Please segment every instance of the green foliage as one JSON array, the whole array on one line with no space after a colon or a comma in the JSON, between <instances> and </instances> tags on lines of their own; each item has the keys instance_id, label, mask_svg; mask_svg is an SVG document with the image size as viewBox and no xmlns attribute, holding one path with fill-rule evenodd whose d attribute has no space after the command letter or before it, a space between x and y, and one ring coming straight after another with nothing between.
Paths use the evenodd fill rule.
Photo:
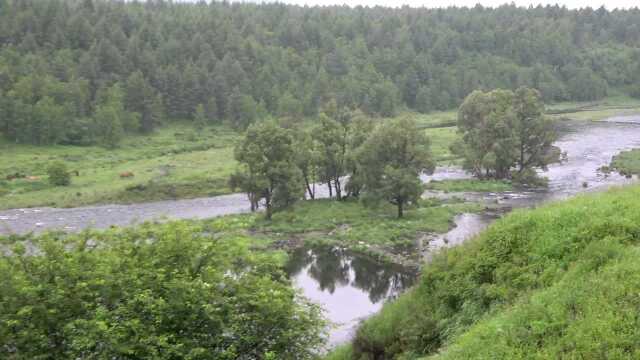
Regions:
<instances>
[{"instance_id":1,"label":"green foliage","mask_svg":"<svg viewBox=\"0 0 640 360\"><path fill-rule=\"evenodd\" d=\"M237 235L225 235L221 231L234 226L233 221L225 219L206 224L182 222L62 237L52 234L15 243L12 248L15 255L0 259L0 358L145 358L168 359L178 358L225 359L247 356L253 358L312 359L320 347L323 324L318 306L308 304L298 296L281 269L281 261L272 254L250 252L247 238ZM39 254L33 257L25 252L25 247L37 248Z\"/></svg>"},{"instance_id":2,"label":"green foliage","mask_svg":"<svg viewBox=\"0 0 640 360\"><path fill-rule=\"evenodd\" d=\"M380 313L367 320L359 330L353 343L353 359L402 356L412 358L440 353L436 358L450 359L471 358L631 358L637 357L638 337L635 314L638 304L636 293L640 290L637 260L639 239L637 225L640 220L640 207L636 200L640 193L640 187L635 186L595 195L583 196L561 203L550 204L535 210L518 210L498 221L474 240L441 252L423 270L420 284L397 301L386 305Z\"/></svg>"},{"instance_id":3,"label":"green foliage","mask_svg":"<svg viewBox=\"0 0 640 360\"><path fill-rule=\"evenodd\" d=\"M87 124L95 122L100 89L119 83L123 86L125 110L139 115L139 127L123 126L125 132L149 132L158 127L166 117L172 121L193 120L198 104L206 105L207 117L244 129L254 120L270 115L314 117L333 101L341 108L361 109L370 115L392 116L405 107L422 113L453 108L474 90L501 88L513 90L524 85L539 90L546 101L597 100L612 91L623 90L638 96L640 31L636 27L640 16L632 10L569 10L556 7L519 8L513 5L492 9L450 7L445 9L313 7L303 8L278 4L234 4L226 2L170 2L152 3L62 0L53 2L23 1L3 1L0 16L0 113L0 131L8 140L34 144L94 144L101 141L100 134L92 134ZM45 110L56 116L43 117Z\"/></svg>"},{"instance_id":4,"label":"green foliage","mask_svg":"<svg viewBox=\"0 0 640 360\"><path fill-rule=\"evenodd\" d=\"M455 145L453 150L464 158L464 167L480 178L506 179L512 177L514 171L519 174L535 167L545 168L552 160L552 144L556 137L551 121L544 116L544 107L539 92L533 89L519 88L514 92L503 90L496 90L489 92L476 91L469 95L459 109L458 120L458 127L462 135L461 141Z\"/></svg>"},{"instance_id":5,"label":"green foliage","mask_svg":"<svg viewBox=\"0 0 640 360\"><path fill-rule=\"evenodd\" d=\"M342 345L332 350L329 354L324 357L325 360L351 360L353 357L353 353L352 349L350 345Z\"/></svg>"},{"instance_id":6,"label":"green foliage","mask_svg":"<svg viewBox=\"0 0 640 360\"><path fill-rule=\"evenodd\" d=\"M628 176L640 174L640 149L632 149L634 150L625 151L613 157L610 166L613 169L619 172L620 174Z\"/></svg>"},{"instance_id":7,"label":"green foliage","mask_svg":"<svg viewBox=\"0 0 640 360\"><path fill-rule=\"evenodd\" d=\"M68 186L71 182L71 175L68 169L66 164L58 161L59 162L54 162L48 166L47 171L48 179L50 183L55 186Z\"/></svg>"},{"instance_id":8,"label":"green foliage","mask_svg":"<svg viewBox=\"0 0 640 360\"><path fill-rule=\"evenodd\" d=\"M321 182L327 183L330 191L331 196L333 187L335 190L335 196L339 201L342 197L342 178L346 173L348 130L349 132L348 123L335 120L323 113L319 118L319 123L312 131L313 140L316 141L319 154L319 158L320 178ZM337 112L334 116L338 116Z\"/></svg>"},{"instance_id":9,"label":"green foliage","mask_svg":"<svg viewBox=\"0 0 640 360\"><path fill-rule=\"evenodd\" d=\"M206 116L204 105L200 104L196 107L196 111L194 117L194 122L196 126L196 128L202 130L208 123L209 122Z\"/></svg>"},{"instance_id":10,"label":"green foliage","mask_svg":"<svg viewBox=\"0 0 640 360\"><path fill-rule=\"evenodd\" d=\"M265 199L266 217L270 219L274 210L280 210L289 206L300 198L304 191L301 185L301 175L300 170L296 165L294 142L290 130L282 128L272 122L263 122L265 123L251 125L247 131L244 140L237 145L235 152L235 157L241 167L239 175L241 180L233 180L237 184L243 187L243 191L247 192L251 198Z\"/></svg>"},{"instance_id":11,"label":"green foliage","mask_svg":"<svg viewBox=\"0 0 640 360\"><path fill-rule=\"evenodd\" d=\"M359 174L363 177L364 190L368 198L377 199L383 199L396 205L398 209L398 217L403 217L403 209L406 204L416 203L423 191L423 186L419 176L423 173L432 173L435 167L430 151L430 144L424 133L418 130L415 120L408 118L402 118L380 124L358 150L357 161Z\"/></svg>"}]
</instances>

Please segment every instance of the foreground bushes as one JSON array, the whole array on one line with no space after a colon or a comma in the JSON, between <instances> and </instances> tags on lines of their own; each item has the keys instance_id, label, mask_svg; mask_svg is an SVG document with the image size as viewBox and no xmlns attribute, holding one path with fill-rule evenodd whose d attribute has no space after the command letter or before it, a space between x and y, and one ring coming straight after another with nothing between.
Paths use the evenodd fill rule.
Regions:
<instances>
[{"instance_id":1,"label":"foreground bushes","mask_svg":"<svg viewBox=\"0 0 640 360\"><path fill-rule=\"evenodd\" d=\"M249 251L246 240L237 236L220 237L214 227L179 222L165 225L152 225L135 229L74 236L64 239L51 235L13 246L14 256L0 258L0 358L11 359L53 358L57 359L78 358L229 359L246 358L308 359L320 343L320 332L323 327L318 309L298 299L283 273L276 258L269 254L258 255Z\"/></svg>"},{"instance_id":2,"label":"foreground bushes","mask_svg":"<svg viewBox=\"0 0 640 360\"><path fill-rule=\"evenodd\" d=\"M637 246L640 234L640 187L630 187L601 194L580 197L566 202L549 205L533 211L517 211L496 223L475 240L436 256L432 263L425 268L419 285L397 301L386 306L381 313L367 320L358 331L351 350L341 352L357 359L390 359L401 355L412 358L441 352L435 357L446 359L490 358L503 359L526 358L639 358L640 330L637 310L640 305L640 266L636 260L640 252Z\"/></svg>"}]
</instances>

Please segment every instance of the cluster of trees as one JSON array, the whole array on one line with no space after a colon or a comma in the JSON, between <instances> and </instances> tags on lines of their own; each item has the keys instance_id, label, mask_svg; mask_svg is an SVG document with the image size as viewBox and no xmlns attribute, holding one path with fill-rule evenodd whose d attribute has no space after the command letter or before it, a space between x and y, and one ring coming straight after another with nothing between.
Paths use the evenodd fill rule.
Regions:
<instances>
[{"instance_id":1,"label":"cluster of trees","mask_svg":"<svg viewBox=\"0 0 640 360\"><path fill-rule=\"evenodd\" d=\"M29 241L29 252L21 242L5 248L14 251L12 256L0 256L0 359L73 359L88 358L113 359L315 359L322 342L324 323L319 308L298 297L281 268L279 260L272 255L251 253L245 239L225 235L214 238L206 235L215 229L201 224L174 223L165 225L149 225L139 228L61 237L50 234Z\"/></svg>"},{"instance_id":2,"label":"cluster of trees","mask_svg":"<svg viewBox=\"0 0 640 360\"><path fill-rule=\"evenodd\" d=\"M248 194L254 211L263 200L267 218L271 218L272 212L289 206L306 195L312 199L316 196L315 183L328 184L329 196L341 200L351 197L360 198L371 204L386 200L397 206L398 216L402 218L405 205L416 202L423 190L419 174L433 171L434 167L430 151L430 143L425 135L411 118L401 118L385 122L375 126L372 120L358 113L339 113L336 120L322 113L317 125L308 130L284 128L273 122L262 122L250 126L243 141L236 147L235 156L240 165L239 171L230 178L232 188L239 188Z\"/></svg>"},{"instance_id":3,"label":"cluster of trees","mask_svg":"<svg viewBox=\"0 0 640 360\"><path fill-rule=\"evenodd\" d=\"M591 100L605 96L610 87L626 89L631 94L640 95L640 10L571 9L555 6L524 8L507 5L494 9L479 7L445 9L317 7L312 8L277 4L242 4L235 2L203 2L75 0L0 0L0 131L10 140L40 144L63 143L78 144L101 143L112 146L123 132L149 132L165 119L178 120L190 119L201 125L222 120L242 129L266 114L288 118L314 117L331 101L341 108L360 109L369 114L388 116L405 107L423 112L456 107L472 90L527 86L538 89L545 100ZM102 96L120 92L122 96Z\"/></svg>"},{"instance_id":4,"label":"cluster of trees","mask_svg":"<svg viewBox=\"0 0 640 360\"><path fill-rule=\"evenodd\" d=\"M544 115L544 104L538 90L521 87L514 92L500 89L487 92L475 91L468 96L459 109L457 126L462 136L462 140L452 146L452 150L464 158L463 167L479 178L500 179L513 179L520 183L529 183L538 181L534 168L544 168L559 157L558 149L552 146L557 137L552 121Z\"/></svg>"}]
</instances>

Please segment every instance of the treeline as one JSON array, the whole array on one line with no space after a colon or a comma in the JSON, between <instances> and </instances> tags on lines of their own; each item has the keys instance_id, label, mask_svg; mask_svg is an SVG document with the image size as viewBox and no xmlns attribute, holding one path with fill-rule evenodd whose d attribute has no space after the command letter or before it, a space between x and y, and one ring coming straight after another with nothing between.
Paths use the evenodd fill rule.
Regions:
<instances>
[{"instance_id":1,"label":"treeline","mask_svg":"<svg viewBox=\"0 0 640 360\"><path fill-rule=\"evenodd\" d=\"M268 115L293 118L314 117L329 103L341 108L359 109L368 114L391 116L404 107L421 112L451 109L475 89L514 89L523 86L539 89L546 101L599 99L614 87L640 97L640 10L571 10L556 6L521 8L510 5L491 10L483 7L438 9L337 7L308 8L278 4L176 3L160 0L122 2L101 0L0 0L0 131L12 141L40 144L115 144L124 132L149 132L166 120L196 120L200 123L226 122L240 129Z\"/></svg>"}]
</instances>

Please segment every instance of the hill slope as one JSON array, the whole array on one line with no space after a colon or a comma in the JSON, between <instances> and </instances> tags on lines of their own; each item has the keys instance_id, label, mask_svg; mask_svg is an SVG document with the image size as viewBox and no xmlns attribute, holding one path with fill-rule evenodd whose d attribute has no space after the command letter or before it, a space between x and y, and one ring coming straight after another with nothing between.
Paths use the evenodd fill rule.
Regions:
<instances>
[{"instance_id":1,"label":"hill slope","mask_svg":"<svg viewBox=\"0 0 640 360\"><path fill-rule=\"evenodd\" d=\"M439 255L424 270L419 285L397 301L386 306L381 313L365 322L358 332L351 349L340 349L332 358L380 359L403 355L410 358L432 355L436 359L590 358L638 358L640 346L640 321L637 310L640 305L640 266L638 262L640 231L640 186L633 186L593 195L589 195L527 211L517 211L500 220L474 240Z\"/></svg>"}]
</instances>

